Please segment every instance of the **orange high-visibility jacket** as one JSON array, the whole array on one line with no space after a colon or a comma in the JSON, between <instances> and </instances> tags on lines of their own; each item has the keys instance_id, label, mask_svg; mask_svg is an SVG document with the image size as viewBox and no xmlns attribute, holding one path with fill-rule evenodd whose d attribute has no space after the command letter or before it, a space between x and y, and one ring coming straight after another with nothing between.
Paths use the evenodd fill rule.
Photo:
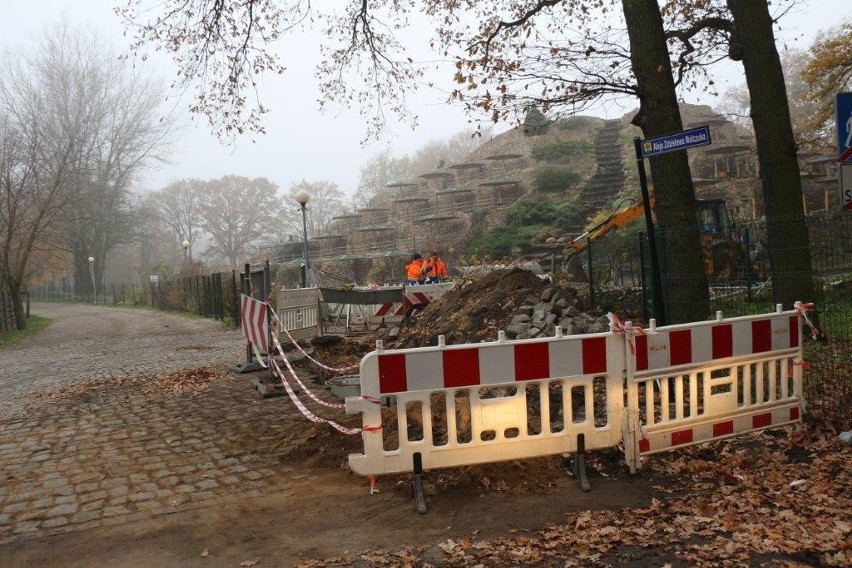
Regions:
<instances>
[{"instance_id":1,"label":"orange high-visibility jacket","mask_svg":"<svg viewBox=\"0 0 852 568\"><path fill-rule=\"evenodd\" d=\"M415 259L410 262L406 267L407 273L407 279L412 280L418 280L422 279L421 271L423 264L422 259Z\"/></svg>"},{"instance_id":2,"label":"orange high-visibility jacket","mask_svg":"<svg viewBox=\"0 0 852 568\"><path fill-rule=\"evenodd\" d=\"M440 258L430 259L423 263L423 274L428 277L434 277L445 278L447 274L445 263Z\"/></svg>"}]
</instances>

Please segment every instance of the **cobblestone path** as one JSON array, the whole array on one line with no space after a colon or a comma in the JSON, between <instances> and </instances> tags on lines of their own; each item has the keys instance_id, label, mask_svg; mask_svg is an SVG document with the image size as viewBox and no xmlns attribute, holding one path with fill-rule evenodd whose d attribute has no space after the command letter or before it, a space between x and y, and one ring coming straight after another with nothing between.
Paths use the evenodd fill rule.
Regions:
<instances>
[{"instance_id":1,"label":"cobblestone path","mask_svg":"<svg viewBox=\"0 0 852 568\"><path fill-rule=\"evenodd\" d=\"M278 427L292 419L281 399L262 401L250 388L249 379L226 370L246 353L239 331L226 329L219 323L150 311L89 306L38 304L32 312L52 319L52 323L41 333L0 352L0 545L31 537L116 524L204 506L223 499L258 495L286 487L286 476L273 454L258 451L244 441L246 431L253 438L273 437ZM146 395L136 386L112 387L85 397L33 400L32 395L70 383L131 374L153 374L204 365L218 366L224 375L203 394Z\"/></svg>"}]
</instances>

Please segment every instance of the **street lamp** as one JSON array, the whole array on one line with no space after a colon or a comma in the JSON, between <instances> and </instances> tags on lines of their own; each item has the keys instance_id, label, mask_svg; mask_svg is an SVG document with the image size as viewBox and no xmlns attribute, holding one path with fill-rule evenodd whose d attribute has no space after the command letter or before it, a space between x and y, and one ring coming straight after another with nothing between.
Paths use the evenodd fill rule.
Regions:
<instances>
[{"instance_id":1,"label":"street lamp","mask_svg":"<svg viewBox=\"0 0 852 568\"><path fill-rule=\"evenodd\" d=\"M183 240L181 245L184 250L184 259L185 263L188 262L188 251L190 246L190 242L187 239Z\"/></svg>"},{"instance_id":2,"label":"street lamp","mask_svg":"<svg viewBox=\"0 0 852 568\"><path fill-rule=\"evenodd\" d=\"M88 259L90 268L90 272L93 288L93 303L97 304L97 294L95 277L94 266L95 258L91 255Z\"/></svg>"},{"instance_id":3,"label":"street lamp","mask_svg":"<svg viewBox=\"0 0 852 568\"><path fill-rule=\"evenodd\" d=\"M310 268L308 250L308 243L306 227L306 204L309 200L310 196L306 190L302 189L295 194L295 198L300 206L302 214L303 236L303 247L304 269L302 273L301 283L303 288L307 288L307 275Z\"/></svg>"}]
</instances>

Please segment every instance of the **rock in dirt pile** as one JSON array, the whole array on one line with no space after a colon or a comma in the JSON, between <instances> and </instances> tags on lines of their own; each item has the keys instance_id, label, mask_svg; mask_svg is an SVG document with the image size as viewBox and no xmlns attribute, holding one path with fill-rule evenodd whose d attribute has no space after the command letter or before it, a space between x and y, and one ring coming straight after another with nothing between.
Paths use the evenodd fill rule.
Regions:
<instances>
[{"instance_id":1,"label":"rock in dirt pile","mask_svg":"<svg viewBox=\"0 0 852 568\"><path fill-rule=\"evenodd\" d=\"M439 335L444 335L448 344L469 343L496 340L498 330L505 330L508 339L523 339L555 335L556 326L562 326L566 334L607 331L608 322L601 309L590 305L577 289L569 284L549 281L521 268L493 270L482 276L462 281L459 285L416 315L413 324L390 335L392 349L436 345Z\"/></svg>"}]
</instances>

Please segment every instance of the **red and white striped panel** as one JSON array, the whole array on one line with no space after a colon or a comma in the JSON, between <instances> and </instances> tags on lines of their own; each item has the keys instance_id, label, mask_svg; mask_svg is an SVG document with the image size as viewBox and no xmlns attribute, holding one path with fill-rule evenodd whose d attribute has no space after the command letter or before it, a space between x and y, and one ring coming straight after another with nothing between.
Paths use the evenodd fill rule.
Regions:
<instances>
[{"instance_id":1,"label":"red and white striped panel","mask_svg":"<svg viewBox=\"0 0 852 568\"><path fill-rule=\"evenodd\" d=\"M657 333L636 336L636 371L656 370L675 366L695 364L735 357L754 355L799 348L799 317L788 313L771 317L763 316L756 318L738 318L722 322L693 324L689 327L683 326L672 326L657 329Z\"/></svg>"},{"instance_id":2,"label":"red and white striped panel","mask_svg":"<svg viewBox=\"0 0 852 568\"><path fill-rule=\"evenodd\" d=\"M242 293L241 298L241 322L242 334L245 339L251 343L261 352L268 353L268 339L269 335L268 328L267 312L268 306L267 304Z\"/></svg>"},{"instance_id":3,"label":"red and white striped panel","mask_svg":"<svg viewBox=\"0 0 852 568\"><path fill-rule=\"evenodd\" d=\"M375 313L374 317L404 316L408 310L412 305L419 304L427 305L432 302L438 299L454 287L454 283L442 283L444 284L426 285L421 285L413 287L405 287L403 302L390 302L382 304Z\"/></svg>"},{"instance_id":4,"label":"red and white striped panel","mask_svg":"<svg viewBox=\"0 0 852 568\"><path fill-rule=\"evenodd\" d=\"M374 315L376 317L402 316L405 312L405 304L402 302L389 302L381 305Z\"/></svg>"},{"instance_id":5,"label":"red and white striped panel","mask_svg":"<svg viewBox=\"0 0 852 568\"><path fill-rule=\"evenodd\" d=\"M550 338L539 340L418 349L395 352L377 352L378 395L415 391L504 384L514 382L586 375L603 375L611 372L621 374L623 361L613 362L623 348L622 338L608 333L580 337ZM362 388L367 386L364 381L365 369L362 362Z\"/></svg>"},{"instance_id":6,"label":"red and white striped panel","mask_svg":"<svg viewBox=\"0 0 852 568\"><path fill-rule=\"evenodd\" d=\"M801 421L802 414L799 403L771 409L756 409L750 413L730 418L704 422L699 424L662 431L646 431L645 436L638 440L638 447L640 454L647 454L659 452L678 447L683 447L770 427L793 423Z\"/></svg>"}]
</instances>

